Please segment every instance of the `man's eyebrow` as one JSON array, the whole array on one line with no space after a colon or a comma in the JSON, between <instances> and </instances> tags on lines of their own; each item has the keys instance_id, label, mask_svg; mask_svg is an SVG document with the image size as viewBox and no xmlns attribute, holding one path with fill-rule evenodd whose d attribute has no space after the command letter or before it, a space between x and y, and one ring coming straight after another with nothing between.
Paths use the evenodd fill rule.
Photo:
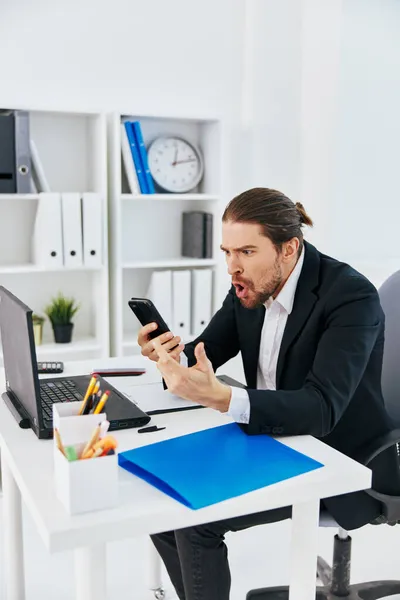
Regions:
<instances>
[{"instance_id":1,"label":"man's eyebrow","mask_svg":"<svg viewBox=\"0 0 400 600\"><path fill-rule=\"evenodd\" d=\"M235 252L252 249L257 249L257 246L253 245L245 245L245 246L234 248L233 251L237 251ZM222 245L221 244L220 249L223 251L227 251L227 249Z\"/></svg>"}]
</instances>

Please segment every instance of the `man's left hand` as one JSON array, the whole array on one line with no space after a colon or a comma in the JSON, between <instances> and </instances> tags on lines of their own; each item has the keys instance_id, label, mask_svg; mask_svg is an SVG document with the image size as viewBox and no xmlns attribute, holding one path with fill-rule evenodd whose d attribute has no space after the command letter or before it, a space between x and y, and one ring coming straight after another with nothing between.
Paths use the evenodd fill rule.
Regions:
<instances>
[{"instance_id":1,"label":"man's left hand","mask_svg":"<svg viewBox=\"0 0 400 600\"><path fill-rule=\"evenodd\" d=\"M154 345L159 357L157 367L161 373L170 392L183 398L214 409L224 412L228 411L231 398L231 388L221 383L216 377L210 361L207 356L202 342L198 343L194 350L197 361L195 365L191 367L186 367L176 362L168 353L157 339L153 339Z\"/></svg>"}]
</instances>

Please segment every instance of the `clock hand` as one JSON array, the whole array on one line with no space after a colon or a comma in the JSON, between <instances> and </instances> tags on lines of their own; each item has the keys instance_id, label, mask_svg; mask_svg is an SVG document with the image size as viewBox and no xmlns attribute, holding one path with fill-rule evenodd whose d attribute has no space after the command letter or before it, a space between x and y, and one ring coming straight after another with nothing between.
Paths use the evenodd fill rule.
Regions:
<instances>
[{"instance_id":1,"label":"clock hand","mask_svg":"<svg viewBox=\"0 0 400 600\"><path fill-rule=\"evenodd\" d=\"M175 148L175 152L174 161L172 162L172 166L175 166L177 163L178 151L178 147L176 144Z\"/></svg>"},{"instance_id":2,"label":"clock hand","mask_svg":"<svg viewBox=\"0 0 400 600\"><path fill-rule=\"evenodd\" d=\"M196 159L194 158L192 159L183 160L179 161L175 161L173 164L174 166L178 164L180 164L192 162L196 162Z\"/></svg>"}]
</instances>

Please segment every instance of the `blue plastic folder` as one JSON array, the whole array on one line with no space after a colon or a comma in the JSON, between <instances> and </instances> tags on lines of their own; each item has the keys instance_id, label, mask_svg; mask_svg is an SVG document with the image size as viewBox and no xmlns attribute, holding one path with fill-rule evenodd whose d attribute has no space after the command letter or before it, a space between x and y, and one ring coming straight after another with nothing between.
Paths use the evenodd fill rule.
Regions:
<instances>
[{"instance_id":1,"label":"blue plastic folder","mask_svg":"<svg viewBox=\"0 0 400 600\"><path fill-rule=\"evenodd\" d=\"M120 466L192 509L199 509L299 475L322 467L322 464L288 447L267 435L249 436L242 431L237 424L233 423L164 441L128 451L119 454L119 462Z\"/></svg>"}]
</instances>

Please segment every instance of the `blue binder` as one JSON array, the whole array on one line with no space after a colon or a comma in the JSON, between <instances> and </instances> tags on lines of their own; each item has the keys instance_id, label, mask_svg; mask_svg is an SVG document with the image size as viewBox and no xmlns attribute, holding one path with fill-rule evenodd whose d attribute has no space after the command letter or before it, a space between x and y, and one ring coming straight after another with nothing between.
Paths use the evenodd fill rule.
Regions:
<instances>
[{"instance_id":1,"label":"blue binder","mask_svg":"<svg viewBox=\"0 0 400 600\"><path fill-rule=\"evenodd\" d=\"M120 453L118 458L120 466L141 478L183 504L193 509L199 509L322 467L322 464L288 447L267 435L249 436L242 431L237 424L233 423Z\"/></svg>"},{"instance_id":2,"label":"blue binder","mask_svg":"<svg viewBox=\"0 0 400 600\"><path fill-rule=\"evenodd\" d=\"M149 192L147 185L147 180L145 172L144 172L141 160L137 141L135 135L133 123L127 120L124 124L127 135L129 142L133 161L136 171L140 188L141 194L148 194Z\"/></svg>"},{"instance_id":3,"label":"blue binder","mask_svg":"<svg viewBox=\"0 0 400 600\"><path fill-rule=\"evenodd\" d=\"M148 192L150 194L154 194L155 190L153 180L150 171L148 163L147 151L144 142L140 123L141 122L137 121L132 122L132 126L136 139L144 173L145 175Z\"/></svg>"}]
</instances>

